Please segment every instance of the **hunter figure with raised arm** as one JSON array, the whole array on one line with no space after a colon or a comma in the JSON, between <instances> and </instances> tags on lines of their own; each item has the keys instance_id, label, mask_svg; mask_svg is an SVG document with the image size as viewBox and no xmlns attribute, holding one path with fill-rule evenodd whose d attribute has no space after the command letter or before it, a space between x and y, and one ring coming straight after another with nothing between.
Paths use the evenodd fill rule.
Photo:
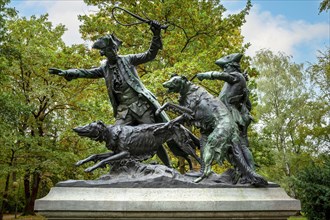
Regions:
<instances>
[{"instance_id":1,"label":"hunter figure with raised arm","mask_svg":"<svg viewBox=\"0 0 330 220\"><path fill-rule=\"evenodd\" d=\"M149 49L144 53L125 55L118 55L117 53L122 41L117 38L114 34L104 36L100 38L93 44L92 48L99 50L101 55L107 58L106 62L97 68L89 69L76 69L62 70L53 68L49 69L49 74L56 74L62 76L67 80L70 81L77 78L104 78L110 100L116 120L116 124L130 125L147 124L158 122L165 122L169 120L168 116L164 112L157 118L154 113L160 106L156 98L141 82L136 70L135 66L145 63L154 59L161 48L162 50L161 29L161 25L156 21L152 21L150 24L150 28L153 33L153 37ZM164 163L165 165L170 166L169 158L163 146L159 146L157 154Z\"/></svg>"}]
</instances>

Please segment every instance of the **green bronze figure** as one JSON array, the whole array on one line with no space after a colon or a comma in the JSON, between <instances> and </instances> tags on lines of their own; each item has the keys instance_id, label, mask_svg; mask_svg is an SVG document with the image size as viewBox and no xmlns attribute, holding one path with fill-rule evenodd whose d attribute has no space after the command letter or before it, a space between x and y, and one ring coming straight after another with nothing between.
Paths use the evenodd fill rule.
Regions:
<instances>
[{"instance_id":1,"label":"green bronze figure","mask_svg":"<svg viewBox=\"0 0 330 220\"><path fill-rule=\"evenodd\" d=\"M214 97L203 88L198 86L187 80L186 77L176 75L162 85L167 89L169 93L180 93L179 105L168 103L164 104L156 113L160 113L161 111L171 109L175 111L189 115L189 122L199 128L202 136L201 141L203 151L201 156L204 163L203 173L201 177L197 178L194 182L198 182L209 176L212 172L211 167L214 160L220 164L226 159L232 163L240 172L247 183L260 186L267 185L267 181L252 169L240 143L240 138L238 126L231 114L230 111L222 101Z\"/></svg>"},{"instance_id":2,"label":"green bronze figure","mask_svg":"<svg viewBox=\"0 0 330 220\"><path fill-rule=\"evenodd\" d=\"M230 55L223 57L216 61L215 63L222 68L223 68L224 72L217 72L213 71L202 73L197 74L196 77L200 80L208 79L211 80L221 80L225 81L224 85L220 93L219 97L221 101L225 104L231 113L234 120L237 124L239 128L240 134L240 140L242 149L246 157L248 158L250 167L253 169L255 169L254 161L251 153L248 147L249 145L248 143L247 130L252 120L250 113L251 107L251 103L249 99L249 91L247 88L246 82L248 79L247 74L241 72L240 65L239 63L243 55L239 53L235 53Z\"/></svg>"}]
</instances>

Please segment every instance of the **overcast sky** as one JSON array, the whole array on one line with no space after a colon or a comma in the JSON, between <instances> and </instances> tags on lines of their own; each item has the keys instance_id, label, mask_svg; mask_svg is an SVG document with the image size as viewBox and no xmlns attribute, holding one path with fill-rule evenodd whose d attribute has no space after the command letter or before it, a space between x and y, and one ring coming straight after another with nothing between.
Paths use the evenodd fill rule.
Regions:
<instances>
[{"instance_id":1,"label":"overcast sky","mask_svg":"<svg viewBox=\"0 0 330 220\"><path fill-rule=\"evenodd\" d=\"M319 14L319 5L322 0L252 0L253 7L242 29L242 33L246 42L250 42L251 46L246 54L253 56L255 52L261 49L266 48L276 51L282 51L288 55L292 55L294 60L299 63L304 63L308 61L315 62L318 50L323 50L330 47L330 11ZM49 20L56 24L63 23L68 30L62 38L68 44L73 44L84 43L80 36L79 29L79 22L77 18L78 14L87 14L94 13L97 9L94 7L88 6L81 0L55 0L51 1L41 0L12 0L10 6L15 7L19 12L21 16L41 15L42 14L49 13ZM229 14L237 12L245 6L246 0L226 0L222 2L227 9Z\"/></svg>"}]
</instances>

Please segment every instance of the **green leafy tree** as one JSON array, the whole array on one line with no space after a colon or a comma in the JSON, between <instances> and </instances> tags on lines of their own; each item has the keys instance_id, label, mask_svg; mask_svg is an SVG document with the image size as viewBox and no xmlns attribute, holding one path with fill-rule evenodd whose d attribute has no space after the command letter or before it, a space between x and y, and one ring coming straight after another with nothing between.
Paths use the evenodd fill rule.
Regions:
<instances>
[{"instance_id":1,"label":"green leafy tree","mask_svg":"<svg viewBox=\"0 0 330 220\"><path fill-rule=\"evenodd\" d=\"M314 64L310 64L310 65L307 69L307 71L310 76L311 86L312 86L314 90L313 95L315 99L322 100L329 103L330 101L330 48L327 49L323 51L319 51L319 54L317 58L318 62Z\"/></svg>"},{"instance_id":2,"label":"green leafy tree","mask_svg":"<svg viewBox=\"0 0 330 220\"><path fill-rule=\"evenodd\" d=\"M3 87L5 93L14 95L5 100L6 103L14 102L19 103L29 110L23 114L15 114L11 120L15 122L15 127L12 129L15 136L10 139L5 138L5 152L11 152L10 162L11 168L15 167L13 163L18 164L22 164L20 168L24 170L24 186L25 190L26 204L24 212L27 214L33 214L33 203L36 198L41 177L40 166L42 166L40 159L47 155L45 147L50 147L46 140L47 132L45 130L49 124L47 115L51 114L48 108L48 104L50 99L46 94L48 89L46 81L42 73L45 69L40 67L47 61L45 59L51 58L47 51L58 47L59 40L57 36L63 34L64 28L62 27L52 30L50 23L46 23L47 16L39 18L32 17L31 20L15 18L7 21L7 27L11 33L1 46L8 64L3 70L9 78L8 82ZM43 36L43 31L49 31L47 36ZM37 86L42 86L37 94L36 90ZM42 40L40 36L44 37Z\"/></svg>"},{"instance_id":3,"label":"green leafy tree","mask_svg":"<svg viewBox=\"0 0 330 220\"><path fill-rule=\"evenodd\" d=\"M257 79L257 92L259 100L259 104L256 110L258 114L259 123L256 129L259 130L260 138L266 141L272 152L275 163L272 165L263 169L273 181L281 183L288 191L294 195L293 187L289 180L293 176L305 167L322 152L329 152L329 142L326 138L325 132L329 130L328 119L329 109L325 102L325 96L321 99L316 99L314 95L315 91L311 83L311 75L303 70L303 66L293 63L288 56L281 53L277 54L267 50L259 51L254 60L255 68L261 73ZM319 140L323 140L321 145Z\"/></svg>"},{"instance_id":4,"label":"green leafy tree","mask_svg":"<svg viewBox=\"0 0 330 220\"><path fill-rule=\"evenodd\" d=\"M17 13L17 11L13 8L7 7L7 6L10 1L11 0L2 0L0 3L0 43L3 41L8 33L6 29L6 19L14 17Z\"/></svg>"},{"instance_id":5,"label":"green leafy tree","mask_svg":"<svg viewBox=\"0 0 330 220\"><path fill-rule=\"evenodd\" d=\"M14 123L10 123L12 117L14 115L20 112L19 110L21 106L20 103L7 102L14 97L9 93L0 92L0 111L1 119L4 119L8 123L3 127L1 123L0 128L2 132L1 137L9 136L12 137L12 132L6 132L14 127ZM0 2L0 46L8 35L8 31L6 28L6 23L8 19L14 17L16 13L15 9L7 7L9 0L5 0ZM10 175L6 173L5 169L1 169L0 178L4 176L5 181L0 181L0 184L4 186L3 192L1 192L0 207L0 219L2 219L4 210L8 204L9 184ZM0 55L0 72L2 72L2 69L8 64L4 58ZM8 77L4 74L0 74L0 81L4 82L8 81ZM9 159L9 164L13 163L13 154L9 155L6 155ZM0 151L0 155L4 155L4 151ZM0 143L2 142L2 138L1 138ZM0 48L0 54L2 51Z\"/></svg>"},{"instance_id":6,"label":"green leafy tree","mask_svg":"<svg viewBox=\"0 0 330 220\"><path fill-rule=\"evenodd\" d=\"M3 148L0 154L1 158L1 176L6 176L5 183L9 186L10 174L13 180L23 183L25 202L23 214L34 214L34 202L41 188L43 194L56 182L76 173L72 164L77 160L79 155L84 155L92 150L86 150L85 141L75 145L76 139L69 131L79 120L76 112L80 112L83 117L91 118L91 115L101 109L97 106L92 113L84 114L84 110L90 107L92 100L84 101L95 86L93 81L89 82L79 82L68 84L65 80L48 74L48 68L56 66L65 69L71 66L81 65L82 67L96 65L98 61L92 53L82 45L75 45L71 47L66 47L61 38L65 30L64 26L60 25L55 27L49 22L47 14L39 17L33 16L29 19L16 17L6 20L6 28L10 33L1 45L1 69L2 75L0 100L1 104L0 110L1 118L0 125L3 137L1 141ZM8 186L3 190L8 192Z\"/></svg>"},{"instance_id":7,"label":"green leafy tree","mask_svg":"<svg viewBox=\"0 0 330 220\"><path fill-rule=\"evenodd\" d=\"M315 123L313 129L310 129L310 135L314 135L318 137L315 141L315 145L319 146L319 152L325 152L330 153L330 135L329 137L330 129L329 123L330 111L330 55L330 48L323 51L319 51L318 62L310 65L307 69L307 73L309 77L309 85L311 89L310 95L314 101L313 109L317 114L313 114L313 119Z\"/></svg>"}]
</instances>

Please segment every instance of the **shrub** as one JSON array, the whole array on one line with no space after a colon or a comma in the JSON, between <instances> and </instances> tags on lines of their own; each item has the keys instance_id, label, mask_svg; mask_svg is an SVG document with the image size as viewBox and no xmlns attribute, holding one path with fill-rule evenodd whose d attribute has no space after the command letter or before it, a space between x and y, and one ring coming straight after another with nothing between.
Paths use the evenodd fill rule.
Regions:
<instances>
[{"instance_id":1,"label":"shrub","mask_svg":"<svg viewBox=\"0 0 330 220\"><path fill-rule=\"evenodd\" d=\"M316 163L312 163L295 177L293 180L295 190L297 196L300 200L302 204L302 210L309 219L316 220L323 220L330 219L330 156L328 155L323 157L322 162L317 164Z\"/></svg>"}]
</instances>

